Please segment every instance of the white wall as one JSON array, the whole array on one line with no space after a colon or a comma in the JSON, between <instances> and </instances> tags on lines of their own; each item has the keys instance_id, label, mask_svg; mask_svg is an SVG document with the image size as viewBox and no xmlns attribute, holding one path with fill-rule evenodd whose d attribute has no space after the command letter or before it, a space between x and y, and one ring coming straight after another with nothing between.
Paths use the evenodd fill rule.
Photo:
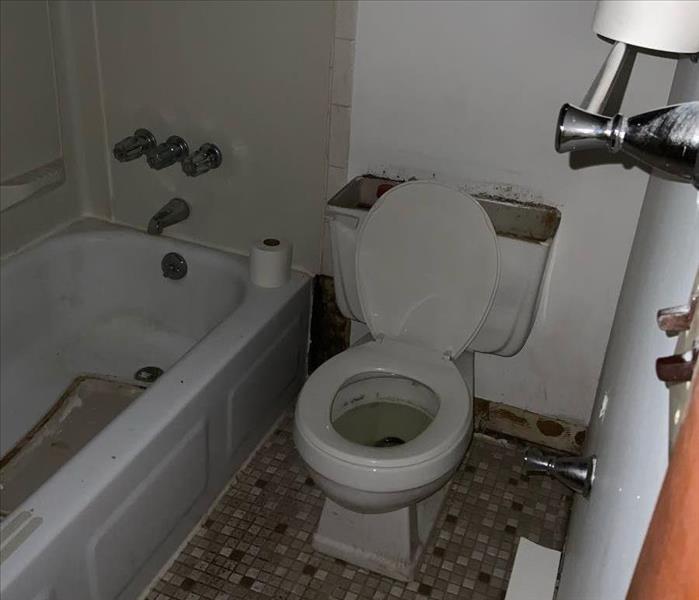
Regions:
<instances>
[{"instance_id":1,"label":"white wall","mask_svg":"<svg viewBox=\"0 0 699 600\"><path fill-rule=\"evenodd\" d=\"M580 101L610 48L590 31L595 2L370 2L359 3L351 124L349 176L370 172L407 176L435 173L438 179L460 185L475 181L508 183L527 188L544 202L560 207L563 217L554 251L548 293L524 351L512 358L477 356L476 393L482 397L542 413L586 422L589 416L647 176L637 168L626 170L615 163L572 169L567 156L557 155L552 147L555 122L561 103ZM646 56L638 58L622 110L633 113L665 103L675 62Z\"/></svg>"},{"instance_id":2,"label":"white wall","mask_svg":"<svg viewBox=\"0 0 699 600\"><path fill-rule=\"evenodd\" d=\"M24 2L16 1L3 1L0 5L0 111L2 126L0 130L0 179L4 180L21 174L60 157L61 149L54 67L47 4L43 2Z\"/></svg>"},{"instance_id":3,"label":"white wall","mask_svg":"<svg viewBox=\"0 0 699 600\"><path fill-rule=\"evenodd\" d=\"M699 259L699 193L690 185L652 177L647 190L611 335L584 453L598 456L595 481L590 498L575 498L558 596L558 600L621 600L625 597L667 466L668 444L668 389L655 376L654 362L658 357L673 354L676 342L658 329L655 318L658 309L688 302ZM685 58L678 67L669 103L699 99L699 67Z\"/></svg>"},{"instance_id":4,"label":"white wall","mask_svg":"<svg viewBox=\"0 0 699 600\"><path fill-rule=\"evenodd\" d=\"M174 133L185 138L193 151L204 142L215 142L223 151L223 165L217 170L194 179L183 175L179 164L158 172L150 169L144 159L124 164L108 159L113 219L144 229L152 215L174 195L189 201L192 211L188 220L169 229L168 234L246 253L251 242L265 236L287 237L294 243L294 264L311 271L319 270L322 215L326 181L330 80L334 19L333 2L300 2L98 2L94 4L108 150L117 141L142 126L151 129L160 142Z\"/></svg>"},{"instance_id":5,"label":"white wall","mask_svg":"<svg viewBox=\"0 0 699 600\"><path fill-rule=\"evenodd\" d=\"M3 1L0 6L0 182L26 173L62 157L67 145L63 137L56 83L56 71L50 14L47 2ZM68 168L68 179L62 186L47 193L38 195L4 210L0 216L0 252L4 255L15 250L35 238L49 232L80 214L80 204L71 188L73 178Z\"/></svg>"}]
</instances>

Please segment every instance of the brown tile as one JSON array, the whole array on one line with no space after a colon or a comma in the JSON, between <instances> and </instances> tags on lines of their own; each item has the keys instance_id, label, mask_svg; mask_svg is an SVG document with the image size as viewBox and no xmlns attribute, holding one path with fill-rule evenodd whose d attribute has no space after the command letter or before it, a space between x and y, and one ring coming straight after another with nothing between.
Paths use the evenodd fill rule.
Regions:
<instances>
[{"instance_id":1,"label":"brown tile","mask_svg":"<svg viewBox=\"0 0 699 600\"><path fill-rule=\"evenodd\" d=\"M245 552L241 550L234 550L230 553L229 558L232 560L237 562L242 560L245 556Z\"/></svg>"},{"instance_id":2,"label":"brown tile","mask_svg":"<svg viewBox=\"0 0 699 600\"><path fill-rule=\"evenodd\" d=\"M192 579L186 576L180 585L182 589L187 591L192 589L196 582Z\"/></svg>"},{"instance_id":3,"label":"brown tile","mask_svg":"<svg viewBox=\"0 0 699 600\"><path fill-rule=\"evenodd\" d=\"M417 590L419 594L427 595L431 594L432 590L431 586L424 583L420 583Z\"/></svg>"},{"instance_id":4,"label":"brown tile","mask_svg":"<svg viewBox=\"0 0 699 600\"><path fill-rule=\"evenodd\" d=\"M293 446L291 417L267 439L210 512L168 570L151 586L149 600L210 600L264 598L296 600L415 600L419 599L464 600L501 600L506 589L519 534L559 550L563 544L571 497L559 483L545 478L524 478L521 465L523 449L512 442L504 445L477 435L453 481L445 504L443 524L433 534L414 582L401 583L315 552L310 544L323 506L324 496L307 473Z\"/></svg>"}]
</instances>

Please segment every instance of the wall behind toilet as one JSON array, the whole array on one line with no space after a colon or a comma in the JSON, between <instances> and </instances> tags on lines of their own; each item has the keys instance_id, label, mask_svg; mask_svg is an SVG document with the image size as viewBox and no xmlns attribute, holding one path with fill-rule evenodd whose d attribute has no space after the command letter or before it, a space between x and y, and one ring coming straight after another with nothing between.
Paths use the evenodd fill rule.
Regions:
<instances>
[{"instance_id":1,"label":"wall behind toilet","mask_svg":"<svg viewBox=\"0 0 699 600\"><path fill-rule=\"evenodd\" d=\"M475 181L514 184L562 210L562 220L554 250L548 289L526 348L513 358L478 355L476 363L476 395L541 413L588 422L617 300L648 177L638 168L625 169L618 163L571 168L569 156L556 154L552 143L556 118L561 103L580 101L611 46L595 37L591 29L594 2L406 2L359 2L348 176L369 172L408 176L435 173L438 179L458 185ZM621 110L631 114L665 104L676 61L639 55Z\"/></svg>"}]
</instances>

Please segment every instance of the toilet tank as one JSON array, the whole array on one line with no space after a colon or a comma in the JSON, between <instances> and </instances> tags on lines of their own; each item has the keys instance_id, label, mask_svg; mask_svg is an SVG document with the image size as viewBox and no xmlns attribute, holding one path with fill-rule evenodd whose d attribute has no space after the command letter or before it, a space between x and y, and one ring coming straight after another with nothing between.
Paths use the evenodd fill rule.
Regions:
<instances>
[{"instance_id":1,"label":"toilet tank","mask_svg":"<svg viewBox=\"0 0 699 600\"><path fill-rule=\"evenodd\" d=\"M497 235L500 254L500 278L491 309L479 332L467 350L511 357L522 348L528 337L534 322L550 248L560 221L560 213L556 208L540 204L522 203L497 197L473 195L490 217ZM351 181L331 199L326 208L326 218L329 222L336 298L340 311L349 319L364 322L356 286L355 257L357 233L370 208L382 192L401 182L372 176L358 176Z\"/></svg>"}]
</instances>

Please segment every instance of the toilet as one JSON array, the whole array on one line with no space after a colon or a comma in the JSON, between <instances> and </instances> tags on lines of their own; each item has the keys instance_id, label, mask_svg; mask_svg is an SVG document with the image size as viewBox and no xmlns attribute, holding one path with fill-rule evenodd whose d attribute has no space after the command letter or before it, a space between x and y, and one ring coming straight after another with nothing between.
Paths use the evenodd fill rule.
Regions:
<instances>
[{"instance_id":1,"label":"toilet","mask_svg":"<svg viewBox=\"0 0 699 600\"><path fill-rule=\"evenodd\" d=\"M308 379L298 398L293 435L299 453L326 500L312 546L318 551L399 580L411 581L447 493L449 479L460 465L473 433L473 351L510 355L521 349L532 326L551 240L534 240L509 234L514 212L505 220L499 212L468 195L432 181L413 181L391 187L367 209L360 199L336 198L328 207L338 305L346 316L367 324L372 340L356 344L322 364ZM536 220L520 206L520 218Z\"/></svg>"}]
</instances>

